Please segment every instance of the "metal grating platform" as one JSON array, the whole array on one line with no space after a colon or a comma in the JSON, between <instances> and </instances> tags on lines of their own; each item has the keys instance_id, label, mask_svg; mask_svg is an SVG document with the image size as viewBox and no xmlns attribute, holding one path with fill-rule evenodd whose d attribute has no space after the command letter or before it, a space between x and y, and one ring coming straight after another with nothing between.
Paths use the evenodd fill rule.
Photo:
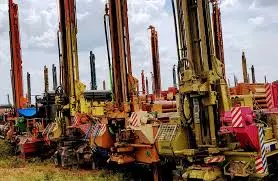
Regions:
<instances>
[{"instance_id":1,"label":"metal grating platform","mask_svg":"<svg viewBox=\"0 0 278 181\"><path fill-rule=\"evenodd\" d=\"M176 124L170 124L172 125L167 124L164 124L160 125L156 139L158 139L160 141L172 141L175 135L178 125Z\"/></svg>"}]
</instances>

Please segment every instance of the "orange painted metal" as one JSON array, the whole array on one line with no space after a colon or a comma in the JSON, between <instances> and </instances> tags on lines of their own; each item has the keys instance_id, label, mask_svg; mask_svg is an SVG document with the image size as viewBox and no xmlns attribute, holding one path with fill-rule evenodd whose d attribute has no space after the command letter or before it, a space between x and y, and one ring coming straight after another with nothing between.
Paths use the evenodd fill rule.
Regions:
<instances>
[{"instance_id":1,"label":"orange painted metal","mask_svg":"<svg viewBox=\"0 0 278 181\"><path fill-rule=\"evenodd\" d=\"M150 164L156 163L160 161L159 156L154 146L150 147L152 148L141 147L137 147L135 154L135 158L137 162L143 163Z\"/></svg>"},{"instance_id":2,"label":"orange painted metal","mask_svg":"<svg viewBox=\"0 0 278 181\"><path fill-rule=\"evenodd\" d=\"M10 32L10 42L11 62L11 76L12 84L13 96L14 104L15 108L23 108L27 101L24 97L22 71L22 61L21 50L20 35L19 28L18 9L18 5L13 2L13 0L9 0L9 12Z\"/></svg>"},{"instance_id":3,"label":"orange painted metal","mask_svg":"<svg viewBox=\"0 0 278 181\"><path fill-rule=\"evenodd\" d=\"M110 157L110 161L112 161L118 163L119 165L131 163L135 161L134 157L129 155L125 155L123 154L119 155L115 154L116 155L111 155Z\"/></svg>"},{"instance_id":4,"label":"orange painted metal","mask_svg":"<svg viewBox=\"0 0 278 181\"><path fill-rule=\"evenodd\" d=\"M158 40L158 34L154 26L150 25L149 27L151 34L151 49L152 55L153 71L154 85L153 85L154 90L153 91L156 96L156 97L160 97L161 91L161 79L160 68L160 64Z\"/></svg>"}]
</instances>

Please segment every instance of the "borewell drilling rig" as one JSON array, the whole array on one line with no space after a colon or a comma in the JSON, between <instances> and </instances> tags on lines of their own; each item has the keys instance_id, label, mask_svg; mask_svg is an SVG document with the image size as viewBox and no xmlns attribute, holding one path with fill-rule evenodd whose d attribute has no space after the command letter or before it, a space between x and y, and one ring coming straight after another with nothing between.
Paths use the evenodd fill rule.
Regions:
<instances>
[{"instance_id":1,"label":"borewell drilling rig","mask_svg":"<svg viewBox=\"0 0 278 181\"><path fill-rule=\"evenodd\" d=\"M77 29L76 8L76 4L75 0L59 0L59 22L58 42L60 62L60 75L61 85L56 88L55 95L56 93L55 100L56 113L55 122L49 125L45 132L45 136L51 142L55 142L58 146L54 156L56 165L60 165L63 167L71 167L75 165L94 164L93 160L93 151L90 147L100 141L95 137L91 137L93 131L94 135L98 135L99 126L105 127L105 124L101 124L100 120L104 115L104 110L106 105L106 101L111 101L110 96L110 91L99 91L95 90L85 91L86 86L79 80L78 54L77 49ZM106 145L112 142L111 136L106 133L104 140L108 140Z\"/></svg>"},{"instance_id":2,"label":"borewell drilling rig","mask_svg":"<svg viewBox=\"0 0 278 181\"><path fill-rule=\"evenodd\" d=\"M85 113L85 102L83 94L86 88L84 84L79 81L79 74L77 42L77 30L76 7L75 0L59 0L58 6L59 8L59 21L58 42L60 62L60 75L61 85L57 87L55 91L56 95L55 98L55 102L57 110L55 123L52 125L48 135L49 139L53 140L60 139L65 133L67 127L71 125L74 117L80 113Z\"/></svg>"},{"instance_id":3,"label":"borewell drilling rig","mask_svg":"<svg viewBox=\"0 0 278 181\"><path fill-rule=\"evenodd\" d=\"M223 69L224 63L216 57L216 53L220 48L213 45L213 37L218 36L216 31L212 32L210 6L210 0L172 0L177 43L178 54L179 98L179 117L170 117L169 122L165 122L160 125L156 138L157 140L157 148L161 161L169 162L174 161L178 175L187 180L194 179L207 180L216 180L226 176L231 177L235 176L242 177L264 177L268 174L268 170L273 162L268 165L269 158L277 154L277 147L272 149L266 154L264 142L267 142L273 138L267 138L267 130L273 129L267 126L266 120L254 113L250 107L240 106L231 107L231 105Z\"/></svg>"},{"instance_id":4,"label":"borewell drilling rig","mask_svg":"<svg viewBox=\"0 0 278 181\"><path fill-rule=\"evenodd\" d=\"M31 88L30 75L31 74L27 73L27 95L28 99L24 98L23 82L22 71L22 67L21 44L20 39L19 24L18 5L13 2L13 0L9 0L8 7L9 5L9 14L10 36L11 67L11 75L15 113L17 113L12 117L8 118L9 122L9 130L6 134L6 138L10 141L14 143L17 151L16 153L20 153L22 157L30 156L39 154L40 148L42 141L43 140L37 139L38 133L42 131L43 128L42 123L43 125L43 120L37 107L29 107L31 104Z\"/></svg>"},{"instance_id":5,"label":"borewell drilling rig","mask_svg":"<svg viewBox=\"0 0 278 181\"><path fill-rule=\"evenodd\" d=\"M132 76L129 34L128 23L127 4L127 0L109 0L108 4L106 4L105 22L105 29L109 23L110 33L110 44L107 49L112 51L113 88L114 104L115 109L106 115L108 120L109 127L114 129L115 134L114 138L115 142L110 147L111 152L109 157L109 161L114 162L120 165L137 162L142 163L150 164L158 162L158 157L153 146L154 140L152 137L152 125L148 127L144 125L143 128L138 129L134 135L134 130L129 127L138 127L140 123L139 117L146 115L146 112L141 112L138 105L135 94L137 94L136 89L139 81ZM142 134L144 138L147 137L146 141L144 142L138 140L138 142L134 141L135 138L138 138L138 134ZM145 155L146 152L150 154Z\"/></svg>"}]
</instances>

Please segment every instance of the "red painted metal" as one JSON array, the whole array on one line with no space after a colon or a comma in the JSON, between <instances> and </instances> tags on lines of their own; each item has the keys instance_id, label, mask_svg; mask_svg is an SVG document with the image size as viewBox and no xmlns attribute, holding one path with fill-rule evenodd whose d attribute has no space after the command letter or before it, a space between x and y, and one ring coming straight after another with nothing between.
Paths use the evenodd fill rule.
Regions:
<instances>
[{"instance_id":1,"label":"red painted metal","mask_svg":"<svg viewBox=\"0 0 278 181\"><path fill-rule=\"evenodd\" d=\"M230 134L232 133L236 135L236 139L240 142L240 146L243 148L249 147L254 149L255 150L259 151L260 147L258 135L258 128L254 122L255 116L252 110L248 107L235 107L233 108L232 108L231 112L226 112L222 118L223 124L223 125L220 129L220 134Z\"/></svg>"},{"instance_id":2,"label":"red painted metal","mask_svg":"<svg viewBox=\"0 0 278 181\"><path fill-rule=\"evenodd\" d=\"M13 96L14 104L15 108L23 108L25 103L26 103L26 99L24 98L22 72L22 63L21 48L20 37L19 28L18 9L18 5L13 2L13 0L9 0L9 12L10 32L10 42L11 62L11 76L12 84Z\"/></svg>"},{"instance_id":3,"label":"red painted metal","mask_svg":"<svg viewBox=\"0 0 278 181\"><path fill-rule=\"evenodd\" d=\"M156 96L156 97L160 97L161 91L161 79L160 68L160 64L158 40L158 34L154 26L150 25L149 27L151 34L151 45L152 59L153 67L154 85L154 89L153 91Z\"/></svg>"},{"instance_id":4,"label":"red painted metal","mask_svg":"<svg viewBox=\"0 0 278 181\"><path fill-rule=\"evenodd\" d=\"M272 92L273 96L274 106L276 108L278 108L278 83L274 82L273 84L272 82Z\"/></svg>"}]
</instances>

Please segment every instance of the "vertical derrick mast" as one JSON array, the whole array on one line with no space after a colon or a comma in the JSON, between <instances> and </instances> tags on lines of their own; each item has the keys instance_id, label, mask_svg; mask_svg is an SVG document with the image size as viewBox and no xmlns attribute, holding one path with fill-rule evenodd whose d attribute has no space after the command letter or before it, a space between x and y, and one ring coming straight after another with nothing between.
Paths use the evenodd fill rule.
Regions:
<instances>
[{"instance_id":1,"label":"vertical derrick mast","mask_svg":"<svg viewBox=\"0 0 278 181\"><path fill-rule=\"evenodd\" d=\"M224 58L224 54L223 37L222 28L221 17L221 13L219 5L219 0L211 0L213 12L212 13L212 20L214 36L215 55L224 65L225 63ZM225 77L225 68L223 65L223 74Z\"/></svg>"},{"instance_id":2,"label":"vertical derrick mast","mask_svg":"<svg viewBox=\"0 0 278 181\"><path fill-rule=\"evenodd\" d=\"M253 64L251 67L252 81L252 83L255 84L256 82L255 73L255 69Z\"/></svg>"},{"instance_id":3,"label":"vertical derrick mast","mask_svg":"<svg viewBox=\"0 0 278 181\"><path fill-rule=\"evenodd\" d=\"M55 65L53 63L52 68L52 72L53 86L53 90L55 91L56 90L58 86L57 79L57 69Z\"/></svg>"},{"instance_id":4,"label":"vertical derrick mast","mask_svg":"<svg viewBox=\"0 0 278 181\"><path fill-rule=\"evenodd\" d=\"M173 85L176 89L177 88L177 84L176 73L176 65L174 65L173 68Z\"/></svg>"},{"instance_id":5,"label":"vertical derrick mast","mask_svg":"<svg viewBox=\"0 0 278 181\"><path fill-rule=\"evenodd\" d=\"M142 94L144 95L146 93L145 84L145 79L144 70L142 70L141 75L142 89Z\"/></svg>"},{"instance_id":6,"label":"vertical derrick mast","mask_svg":"<svg viewBox=\"0 0 278 181\"><path fill-rule=\"evenodd\" d=\"M148 78L146 76L146 94L149 95L149 87Z\"/></svg>"},{"instance_id":7,"label":"vertical derrick mast","mask_svg":"<svg viewBox=\"0 0 278 181\"><path fill-rule=\"evenodd\" d=\"M11 62L11 76L13 95L13 99L15 108L23 108L26 101L25 101L23 89L23 80L22 75L23 77L22 68L22 63L21 48L20 35L19 28L18 9L18 5L13 2L13 0L9 0L9 14L10 34L10 42Z\"/></svg>"},{"instance_id":8,"label":"vertical derrick mast","mask_svg":"<svg viewBox=\"0 0 278 181\"><path fill-rule=\"evenodd\" d=\"M31 76L29 72L27 72L27 92L28 104L31 105Z\"/></svg>"},{"instance_id":9,"label":"vertical derrick mast","mask_svg":"<svg viewBox=\"0 0 278 181\"><path fill-rule=\"evenodd\" d=\"M47 93L49 92L49 77L48 70L47 66L44 66L44 92Z\"/></svg>"},{"instance_id":10,"label":"vertical derrick mast","mask_svg":"<svg viewBox=\"0 0 278 181\"><path fill-rule=\"evenodd\" d=\"M244 83L249 83L248 77L247 66L247 62L245 54L245 52L242 52L242 63L243 77Z\"/></svg>"},{"instance_id":11,"label":"vertical derrick mast","mask_svg":"<svg viewBox=\"0 0 278 181\"><path fill-rule=\"evenodd\" d=\"M108 56L110 58L109 51L111 47L112 57L113 90L115 105L118 106L122 111L124 105L127 101L131 100L133 95L135 95L137 87L135 78L133 78L132 74L132 70L130 49L129 30L128 23L127 4L127 0L109 0L106 6L105 22L106 24L106 16L110 17L109 18L110 38L110 45L108 45L108 35L106 35L108 48ZM105 24L105 28L108 26Z\"/></svg>"},{"instance_id":12,"label":"vertical derrick mast","mask_svg":"<svg viewBox=\"0 0 278 181\"><path fill-rule=\"evenodd\" d=\"M59 26L59 41L60 43L59 48L61 51L61 57L60 61L61 71L61 83L64 90L65 96L69 98L67 104L69 104L69 108L72 116L75 112L80 111L80 102L77 97L79 93L77 88L79 81L79 68L78 63L77 40L77 28L76 9L76 5L75 0L59 0L59 15L60 19Z\"/></svg>"},{"instance_id":13,"label":"vertical derrick mast","mask_svg":"<svg viewBox=\"0 0 278 181\"><path fill-rule=\"evenodd\" d=\"M158 45L158 34L155 28L155 27L150 25L149 27L151 34L151 45L152 59L153 67L154 85L154 91L153 89L154 94L158 97L160 97L161 91L161 83L160 66L159 50Z\"/></svg>"},{"instance_id":14,"label":"vertical derrick mast","mask_svg":"<svg viewBox=\"0 0 278 181\"><path fill-rule=\"evenodd\" d=\"M95 56L92 52L91 50L90 52L90 63L91 79L91 90L97 90L96 74L95 61Z\"/></svg>"},{"instance_id":15,"label":"vertical derrick mast","mask_svg":"<svg viewBox=\"0 0 278 181\"><path fill-rule=\"evenodd\" d=\"M217 145L217 134L220 124L218 111L229 111L229 103L227 93L227 86L224 79L223 68L223 64L215 57L215 48L213 45L213 38L210 14L209 0L176 0L173 10L177 25L177 30L176 34L178 41L178 47L180 59L178 63L178 71L180 83L180 99L183 104L182 109L182 117L185 122L192 125L193 130L190 137L194 138L189 140L190 146L192 148L196 146L209 145Z\"/></svg>"}]
</instances>

